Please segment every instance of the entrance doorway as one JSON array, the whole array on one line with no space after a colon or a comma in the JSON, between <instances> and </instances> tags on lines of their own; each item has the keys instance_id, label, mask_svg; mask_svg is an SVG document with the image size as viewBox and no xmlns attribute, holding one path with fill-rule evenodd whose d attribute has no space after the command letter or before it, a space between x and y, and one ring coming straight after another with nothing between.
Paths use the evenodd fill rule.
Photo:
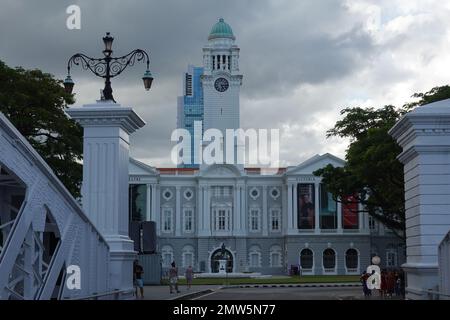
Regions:
<instances>
[{"instance_id":1,"label":"entrance doorway","mask_svg":"<svg viewBox=\"0 0 450 320\"><path fill-rule=\"evenodd\" d=\"M211 272L214 273L218 273L219 271L219 262L222 258L222 256L221 249L216 249L218 250L214 251L211 257ZM226 271L228 273L232 273L233 271L233 256L230 251L226 249L225 251L225 255L224 259L227 260Z\"/></svg>"}]
</instances>

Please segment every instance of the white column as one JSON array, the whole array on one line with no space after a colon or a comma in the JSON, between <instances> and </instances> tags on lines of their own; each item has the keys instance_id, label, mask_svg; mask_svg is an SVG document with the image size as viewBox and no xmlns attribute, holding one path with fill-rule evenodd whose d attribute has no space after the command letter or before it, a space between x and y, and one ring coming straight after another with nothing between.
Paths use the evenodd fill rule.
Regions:
<instances>
[{"instance_id":1,"label":"white column","mask_svg":"<svg viewBox=\"0 0 450 320\"><path fill-rule=\"evenodd\" d=\"M151 221L156 221L157 225L158 223L156 216L157 207L156 206L156 184L152 184L151 187Z\"/></svg>"},{"instance_id":2,"label":"white column","mask_svg":"<svg viewBox=\"0 0 450 320\"><path fill-rule=\"evenodd\" d=\"M358 211L359 209L358 216L358 223L359 231L362 232L366 231L370 229L369 224L366 225L365 216L364 218L365 214L361 211L363 210L363 205L362 207L361 203L358 203Z\"/></svg>"},{"instance_id":3,"label":"white column","mask_svg":"<svg viewBox=\"0 0 450 320\"><path fill-rule=\"evenodd\" d=\"M367 213L360 213L362 214L362 218L364 222L364 229L366 232L370 232L369 218L369 214Z\"/></svg>"},{"instance_id":4,"label":"white column","mask_svg":"<svg viewBox=\"0 0 450 320\"><path fill-rule=\"evenodd\" d=\"M342 204L341 202L337 202L337 232L339 233L343 233L342 222Z\"/></svg>"},{"instance_id":5,"label":"white column","mask_svg":"<svg viewBox=\"0 0 450 320\"><path fill-rule=\"evenodd\" d=\"M320 196L319 192L320 184L319 182L315 182L315 224L315 233L320 233Z\"/></svg>"},{"instance_id":6,"label":"white column","mask_svg":"<svg viewBox=\"0 0 450 320\"><path fill-rule=\"evenodd\" d=\"M294 230L298 230L298 203L297 188L297 184L296 182L293 186L293 224L293 228Z\"/></svg>"},{"instance_id":7,"label":"white column","mask_svg":"<svg viewBox=\"0 0 450 320\"><path fill-rule=\"evenodd\" d=\"M155 212L155 219L156 223L157 235L160 236L161 234L161 227L162 223L161 218L161 205L160 201L161 197L161 187L158 185L157 184L155 190L156 188L155 197L156 197L155 202L156 211Z\"/></svg>"},{"instance_id":8,"label":"white column","mask_svg":"<svg viewBox=\"0 0 450 320\"><path fill-rule=\"evenodd\" d=\"M246 235L248 233L247 222L247 189L246 185L243 185L241 188L241 224L242 234Z\"/></svg>"},{"instance_id":9,"label":"white column","mask_svg":"<svg viewBox=\"0 0 450 320\"><path fill-rule=\"evenodd\" d=\"M83 141L83 180L82 197L84 210L99 231L104 237L110 248L109 275L109 290L133 290L132 268L135 257L133 242L129 237L129 194L128 190L129 182L129 136L138 129L144 126L145 122L129 107L124 107L110 101L102 101L97 103L69 109L65 111L84 128Z\"/></svg>"},{"instance_id":10,"label":"white column","mask_svg":"<svg viewBox=\"0 0 450 320\"><path fill-rule=\"evenodd\" d=\"M146 221L150 221L152 220L152 216L150 215L152 214L151 209L151 186L150 184L146 184Z\"/></svg>"},{"instance_id":11,"label":"white column","mask_svg":"<svg viewBox=\"0 0 450 320\"><path fill-rule=\"evenodd\" d=\"M204 209L205 234L209 236L210 235L211 235L212 228L211 224L210 203L210 186L205 186L204 189L204 206L203 211Z\"/></svg>"},{"instance_id":12,"label":"white column","mask_svg":"<svg viewBox=\"0 0 450 320\"><path fill-rule=\"evenodd\" d=\"M175 226L176 224L175 231L175 236L181 236L181 204L180 191L180 187L178 186L176 186L176 211Z\"/></svg>"},{"instance_id":13,"label":"white column","mask_svg":"<svg viewBox=\"0 0 450 320\"><path fill-rule=\"evenodd\" d=\"M268 234L268 217L267 198L267 186L263 186L263 198L262 196L263 201L262 220L262 228L263 236L267 236Z\"/></svg>"},{"instance_id":14,"label":"white column","mask_svg":"<svg viewBox=\"0 0 450 320\"><path fill-rule=\"evenodd\" d=\"M197 215L198 231L198 235L203 235L204 231L204 224L203 205L203 186L199 185L198 188L198 210Z\"/></svg>"},{"instance_id":15,"label":"white column","mask_svg":"<svg viewBox=\"0 0 450 320\"><path fill-rule=\"evenodd\" d=\"M288 225L288 233L291 233L293 228L293 213L292 194L292 183L288 183L288 207L287 211Z\"/></svg>"},{"instance_id":16,"label":"white column","mask_svg":"<svg viewBox=\"0 0 450 320\"><path fill-rule=\"evenodd\" d=\"M236 191L235 195L237 200L236 201L237 205L236 206L236 229L238 234L240 235L242 231L241 224L241 206L242 208L241 201L241 187L240 185L236 185Z\"/></svg>"},{"instance_id":17,"label":"white column","mask_svg":"<svg viewBox=\"0 0 450 320\"><path fill-rule=\"evenodd\" d=\"M238 207L239 205L237 197L238 192L237 191L237 185L233 186L233 192L232 190L233 199L232 224L232 234L235 235L238 233L238 222L239 218L238 213Z\"/></svg>"},{"instance_id":18,"label":"white column","mask_svg":"<svg viewBox=\"0 0 450 320\"><path fill-rule=\"evenodd\" d=\"M381 236L384 236L385 234L385 228L384 224L380 223L379 224L378 234Z\"/></svg>"}]
</instances>

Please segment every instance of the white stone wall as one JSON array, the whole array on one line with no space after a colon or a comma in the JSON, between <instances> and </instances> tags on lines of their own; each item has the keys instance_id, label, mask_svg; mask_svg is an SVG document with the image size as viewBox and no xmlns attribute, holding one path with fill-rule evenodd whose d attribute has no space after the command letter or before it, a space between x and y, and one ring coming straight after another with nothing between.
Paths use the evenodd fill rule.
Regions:
<instances>
[{"instance_id":1,"label":"white stone wall","mask_svg":"<svg viewBox=\"0 0 450 320\"><path fill-rule=\"evenodd\" d=\"M450 99L448 99L419 107L407 114L391 129L390 133L404 150L398 158L404 164L407 253L407 263L403 266L407 273L408 282L407 297L413 299L421 299L426 298L428 289L438 290L438 245L450 229L450 121Z\"/></svg>"}]
</instances>

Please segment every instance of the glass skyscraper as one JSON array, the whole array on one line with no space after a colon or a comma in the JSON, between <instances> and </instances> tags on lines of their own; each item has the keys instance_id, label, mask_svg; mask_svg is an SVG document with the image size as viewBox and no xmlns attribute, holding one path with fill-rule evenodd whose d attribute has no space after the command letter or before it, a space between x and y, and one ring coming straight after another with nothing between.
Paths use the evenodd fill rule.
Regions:
<instances>
[{"instance_id":1,"label":"glass skyscraper","mask_svg":"<svg viewBox=\"0 0 450 320\"><path fill-rule=\"evenodd\" d=\"M191 164L180 164L179 167L188 168L197 168L200 166L194 163L194 155L192 151L194 146L194 127L194 121L203 121L204 107L203 90L201 82L201 77L203 73L203 67L196 67L190 64L187 71L183 77L183 96L178 97L177 116L177 128L183 128L189 131L191 135L191 150L184 149L185 152L191 152Z\"/></svg>"}]
</instances>

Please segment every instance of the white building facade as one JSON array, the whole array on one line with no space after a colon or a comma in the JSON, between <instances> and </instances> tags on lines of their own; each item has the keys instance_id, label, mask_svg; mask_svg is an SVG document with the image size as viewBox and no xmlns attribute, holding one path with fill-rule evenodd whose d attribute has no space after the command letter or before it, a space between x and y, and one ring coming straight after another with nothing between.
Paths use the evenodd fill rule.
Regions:
<instances>
[{"instance_id":1,"label":"white building facade","mask_svg":"<svg viewBox=\"0 0 450 320\"><path fill-rule=\"evenodd\" d=\"M155 168L130 158L129 174L130 194L130 219L136 221L155 221L158 239L158 250L162 258L163 268L168 268L173 260L183 269L191 264L196 272L218 272L222 243L226 246L227 272L260 272L264 274L283 274L300 267L303 274L319 275L324 274L360 274L370 263L371 255L380 255L383 267L397 268L404 261L404 249L399 245L401 241L356 208L345 207L334 201L319 178L313 175L314 171L327 165L344 166L344 161L330 154L315 156L297 166L281 168L273 175L261 174L260 169L228 164L202 165L198 168ZM229 25L220 19L210 33L207 44L203 49L203 68L202 83L204 98L204 130L214 128L222 131L239 128L239 95L243 77L239 70L239 48L234 44L235 38Z\"/></svg>"}]
</instances>

